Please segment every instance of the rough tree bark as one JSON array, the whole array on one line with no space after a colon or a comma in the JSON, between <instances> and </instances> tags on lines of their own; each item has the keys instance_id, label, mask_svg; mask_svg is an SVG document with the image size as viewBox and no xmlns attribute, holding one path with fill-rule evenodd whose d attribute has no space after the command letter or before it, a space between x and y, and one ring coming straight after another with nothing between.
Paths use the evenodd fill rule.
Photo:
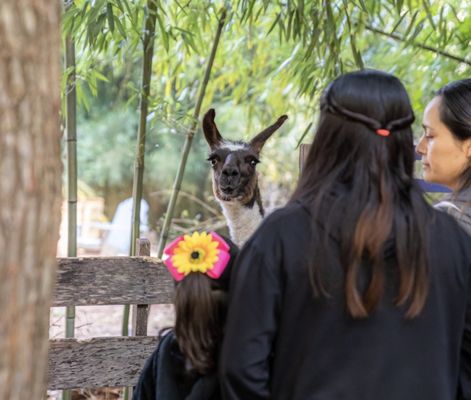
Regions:
<instances>
[{"instance_id":1,"label":"rough tree bark","mask_svg":"<svg viewBox=\"0 0 471 400\"><path fill-rule=\"evenodd\" d=\"M61 191L60 131L59 122L60 94L60 3L56 0L0 0L0 314L0 399L21 400L42 398L45 390L47 365L49 309L55 276L55 261L60 215Z\"/></svg>"}]
</instances>

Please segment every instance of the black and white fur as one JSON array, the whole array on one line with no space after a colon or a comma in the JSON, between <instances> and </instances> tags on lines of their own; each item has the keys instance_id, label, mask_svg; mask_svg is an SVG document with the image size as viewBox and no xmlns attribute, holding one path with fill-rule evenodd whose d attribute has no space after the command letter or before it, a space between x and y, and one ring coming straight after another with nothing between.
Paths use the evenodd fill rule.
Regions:
<instances>
[{"instance_id":1,"label":"black and white fur","mask_svg":"<svg viewBox=\"0 0 471 400\"><path fill-rule=\"evenodd\" d=\"M281 116L275 123L258 134L249 142L224 140L219 132L214 120L216 114L214 109L210 109L205 115L203 121L203 132L210 148L209 160L213 171L213 193L221 206L228 225L231 238L238 246L242 246L259 225L265 214L258 184L258 175L255 167L259 163L260 153L266 141L287 119L286 115Z\"/></svg>"}]
</instances>

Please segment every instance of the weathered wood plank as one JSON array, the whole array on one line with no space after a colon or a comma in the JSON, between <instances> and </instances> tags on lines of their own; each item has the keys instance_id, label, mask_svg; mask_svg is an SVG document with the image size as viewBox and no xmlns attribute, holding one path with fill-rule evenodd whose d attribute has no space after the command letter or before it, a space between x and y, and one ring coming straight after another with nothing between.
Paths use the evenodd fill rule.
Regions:
<instances>
[{"instance_id":1,"label":"weathered wood plank","mask_svg":"<svg viewBox=\"0 0 471 400\"><path fill-rule=\"evenodd\" d=\"M140 372L146 360L155 349L158 343L158 337L107 337L105 338L96 338L84 341L79 341L75 339L59 339L50 341L48 368L48 390L54 390L80 388L87 388L132 386L136 384Z\"/></svg>"},{"instance_id":2,"label":"weathered wood plank","mask_svg":"<svg viewBox=\"0 0 471 400\"><path fill-rule=\"evenodd\" d=\"M53 306L84 305L142 304L163 304L172 302L174 283L161 261L155 258L147 257L102 257L98 258L58 258L58 271Z\"/></svg>"}]
</instances>

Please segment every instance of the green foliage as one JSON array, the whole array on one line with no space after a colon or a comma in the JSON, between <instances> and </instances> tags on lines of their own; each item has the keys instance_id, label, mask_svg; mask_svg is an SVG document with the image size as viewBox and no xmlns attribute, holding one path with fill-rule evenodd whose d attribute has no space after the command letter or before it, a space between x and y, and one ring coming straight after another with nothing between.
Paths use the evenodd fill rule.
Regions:
<instances>
[{"instance_id":1,"label":"green foliage","mask_svg":"<svg viewBox=\"0 0 471 400\"><path fill-rule=\"evenodd\" d=\"M191 118L221 7L228 8L227 20L202 109L213 107L217 109L217 122L223 135L234 138L249 137L284 113L289 115L288 124L268 143L260 172L269 181L279 182L282 187L291 187L297 172L297 144L304 135L310 135L315 124L318 97L325 85L339 73L365 67L389 71L403 80L411 96L419 121L422 110L435 89L452 80L470 76L469 50L471 42L471 10L458 0L444 2L436 0L273 0L237 0L233 2L202 0L158 1L157 25L146 155L146 183L150 190L169 188L175 174L185 133L192 122ZM139 93L143 29L146 9L144 0L75 0L64 16L64 33L71 33L76 40L77 56L78 96L82 109L79 128L79 169L81 178L99 188L106 184L130 185L137 124L136 97ZM208 168L205 162L206 144L198 133L190 158L183 190L201 194L209 189Z\"/></svg>"}]
</instances>

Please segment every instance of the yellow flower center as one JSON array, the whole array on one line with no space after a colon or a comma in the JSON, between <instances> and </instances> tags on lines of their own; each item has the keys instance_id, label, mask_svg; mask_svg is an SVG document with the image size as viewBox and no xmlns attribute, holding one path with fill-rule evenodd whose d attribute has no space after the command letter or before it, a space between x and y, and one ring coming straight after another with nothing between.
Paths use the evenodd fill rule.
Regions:
<instances>
[{"instance_id":1,"label":"yellow flower center","mask_svg":"<svg viewBox=\"0 0 471 400\"><path fill-rule=\"evenodd\" d=\"M205 254L204 250L200 248L196 248L195 250L194 248L190 255L189 262L194 264L195 263L200 263L203 261L204 261Z\"/></svg>"}]
</instances>

